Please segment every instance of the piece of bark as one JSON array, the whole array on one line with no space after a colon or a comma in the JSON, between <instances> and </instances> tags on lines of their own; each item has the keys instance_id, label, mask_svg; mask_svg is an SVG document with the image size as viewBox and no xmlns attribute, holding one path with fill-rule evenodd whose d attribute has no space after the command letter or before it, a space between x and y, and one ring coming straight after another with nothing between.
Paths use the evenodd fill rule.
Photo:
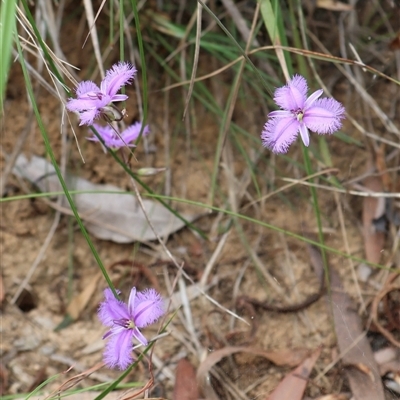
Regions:
<instances>
[{"instance_id":1,"label":"piece of bark","mask_svg":"<svg viewBox=\"0 0 400 400\"><path fill-rule=\"evenodd\" d=\"M345 367L347 377L355 400L385 400L384 391L377 364L374 358L372 350L363 330L360 318L357 312L357 308L351 299L345 292L339 276L331 266L330 271L331 297L327 299L332 301L332 309L338 346L342 355L342 363Z\"/></svg>"},{"instance_id":2,"label":"piece of bark","mask_svg":"<svg viewBox=\"0 0 400 400\"><path fill-rule=\"evenodd\" d=\"M272 393L268 396L267 400L300 400L303 398L304 392L307 386L308 380L309 377L318 358L319 358L321 351L321 347L310 356L310 357L305 360L294 370L289 373L278 385Z\"/></svg>"},{"instance_id":3,"label":"piece of bark","mask_svg":"<svg viewBox=\"0 0 400 400\"><path fill-rule=\"evenodd\" d=\"M178 363L176 370L176 377L174 389L173 394L173 400L199 400L199 394L196 377L196 372L192 364L186 359L181 359Z\"/></svg>"}]
</instances>

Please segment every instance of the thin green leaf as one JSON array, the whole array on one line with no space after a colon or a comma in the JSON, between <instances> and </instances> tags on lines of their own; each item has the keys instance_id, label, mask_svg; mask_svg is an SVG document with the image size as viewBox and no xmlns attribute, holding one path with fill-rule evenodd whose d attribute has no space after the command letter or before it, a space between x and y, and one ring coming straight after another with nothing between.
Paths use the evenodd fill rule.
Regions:
<instances>
[{"instance_id":1,"label":"thin green leaf","mask_svg":"<svg viewBox=\"0 0 400 400\"><path fill-rule=\"evenodd\" d=\"M0 9L0 45L1 49L0 66L0 115L2 115L3 111L4 100L6 84L8 79L8 75L10 64L12 43L15 32L16 6L16 0L3 0Z\"/></svg>"}]
</instances>

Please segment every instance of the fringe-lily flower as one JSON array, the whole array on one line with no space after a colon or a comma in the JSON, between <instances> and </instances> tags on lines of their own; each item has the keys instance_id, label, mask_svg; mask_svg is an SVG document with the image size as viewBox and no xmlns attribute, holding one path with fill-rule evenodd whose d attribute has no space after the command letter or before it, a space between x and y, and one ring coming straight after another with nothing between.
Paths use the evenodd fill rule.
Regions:
<instances>
[{"instance_id":1,"label":"fringe-lily flower","mask_svg":"<svg viewBox=\"0 0 400 400\"><path fill-rule=\"evenodd\" d=\"M295 75L285 86L277 89L274 94L274 100L281 109L268 114L269 119L265 125L261 135L263 146L268 148L275 153L286 153L290 145L294 142L297 137L299 132L302 140L305 146L309 146L309 129L320 134L331 134L341 128L342 125L341 121L344 117L345 110L342 104L332 98L327 98L319 99L323 92L322 89L316 91L307 98L308 86L305 78L299 75Z\"/></svg>"},{"instance_id":2,"label":"fringe-lily flower","mask_svg":"<svg viewBox=\"0 0 400 400\"><path fill-rule=\"evenodd\" d=\"M95 119L103 114L110 121L122 119L123 113L116 108L112 103L115 102L125 101L128 97L126 94L116 94L121 88L132 81L137 71L134 66L127 62L119 62L106 72L106 76L102 81L99 88L93 81L83 81L78 84L76 91L77 98L68 100L66 107L70 112L78 112L80 117L80 125L91 125Z\"/></svg>"},{"instance_id":3,"label":"fringe-lily flower","mask_svg":"<svg viewBox=\"0 0 400 400\"><path fill-rule=\"evenodd\" d=\"M106 126L101 126L97 124L93 124L93 126L103 140L106 146L110 148L116 149L127 146L131 147L135 147L134 141L139 137L140 132L142 128L142 124L140 122L136 122L121 132L117 131L112 127L108 125ZM143 129L142 137L146 135L150 132L148 125L146 125ZM88 140L99 142L98 136L92 135L94 136L88 137Z\"/></svg>"},{"instance_id":4,"label":"fringe-lily flower","mask_svg":"<svg viewBox=\"0 0 400 400\"><path fill-rule=\"evenodd\" d=\"M127 304L117 299L109 288L104 290L105 301L100 304L98 315L101 322L106 326L110 327L110 330L104 335L103 339L109 338L104 354L104 360L106 365L111 368L117 367L121 370L126 369L133 361L132 351L134 339L142 345L147 346L148 342L139 329L147 326L155 322L165 313L163 300L160 294L152 288L141 292L137 292L134 286L130 293L129 299Z\"/></svg>"}]
</instances>

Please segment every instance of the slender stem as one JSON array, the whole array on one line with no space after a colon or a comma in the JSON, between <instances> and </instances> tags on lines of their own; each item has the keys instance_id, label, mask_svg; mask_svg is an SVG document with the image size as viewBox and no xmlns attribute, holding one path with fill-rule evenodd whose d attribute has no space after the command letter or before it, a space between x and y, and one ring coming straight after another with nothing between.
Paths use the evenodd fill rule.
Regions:
<instances>
[{"instance_id":1,"label":"slender stem","mask_svg":"<svg viewBox=\"0 0 400 400\"><path fill-rule=\"evenodd\" d=\"M325 275L328 284L327 286L329 289L329 271L326 254L324 246L325 246L324 241L322 226L321 217L316 189L314 186L310 186L310 188L313 204L315 214L317 222L318 232L318 238L321 245L320 248L321 253L324 267ZM310 176L313 174L311 163L309 156L309 151L306 146L302 145L303 156L304 158L304 163L306 170L307 175ZM313 183L313 179L311 177L310 182Z\"/></svg>"},{"instance_id":2,"label":"slender stem","mask_svg":"<svg viewBox=\"0 0 400 400\"><path fill-rule=\"evenodd\" d=\"M52 163L62 188L73 213L82 233L85 238L96 261L106 281L116 298L118 298L116 291L112 282L90 237L79 215L74 202L70 194L67 186L57 162L49 140L49 138L35 100L32 86L25 62L25 59L22 52L22 48L17 33L15 39L20 57L20 63L23 73L27 91L32 104L32 105L42 137L47 153Z\"/></svg>"}]
</instances>

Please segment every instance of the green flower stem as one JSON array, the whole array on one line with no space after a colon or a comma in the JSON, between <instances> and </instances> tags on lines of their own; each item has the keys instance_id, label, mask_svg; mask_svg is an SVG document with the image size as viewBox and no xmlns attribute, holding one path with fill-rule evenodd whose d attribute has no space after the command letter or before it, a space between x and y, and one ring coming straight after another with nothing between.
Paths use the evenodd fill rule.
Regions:
<instances>
[{"instance_id":1,"label":"green flower stem","mask_svg":"<svg viewBox=\"0 0 400 400\"><path fill-rule=\"evenodd\" d=\"M324 240L322 227L321 216L318 201L317 192L315 186L310 186L311 195L313 203L314 212L316 217L318 230L318 238L321 245L319 247L321 252L327 285L329 291L329 269L326 256ZM312 176L313 172L309 155L309 151L307 147L302 144L303 158L304 156L304 163L306 170L307 175ZM313 179L310 179L310 182L313 183Z\"/></svg>"},{"instance_id":2,"label":"green flower stem","mask_svg":"<svg viewBox=\"0 0 400 400\"><path fill-rule=\"evenodd\" d=\"M115 288L104 266L96 249L87 232L79 215L76 207L63 178L50 143L49 138L40 115L34 96L33 90L29 74L28 73L20 42L17 33L15 37L20 58L19 57L25 81L26 87L37 121L44 143L47 152L54 167L60 183L73 213L82 233L85 238L98 265L101 270L103 275L114 295L118 298Z\"/></svg>"}]
</instances>

